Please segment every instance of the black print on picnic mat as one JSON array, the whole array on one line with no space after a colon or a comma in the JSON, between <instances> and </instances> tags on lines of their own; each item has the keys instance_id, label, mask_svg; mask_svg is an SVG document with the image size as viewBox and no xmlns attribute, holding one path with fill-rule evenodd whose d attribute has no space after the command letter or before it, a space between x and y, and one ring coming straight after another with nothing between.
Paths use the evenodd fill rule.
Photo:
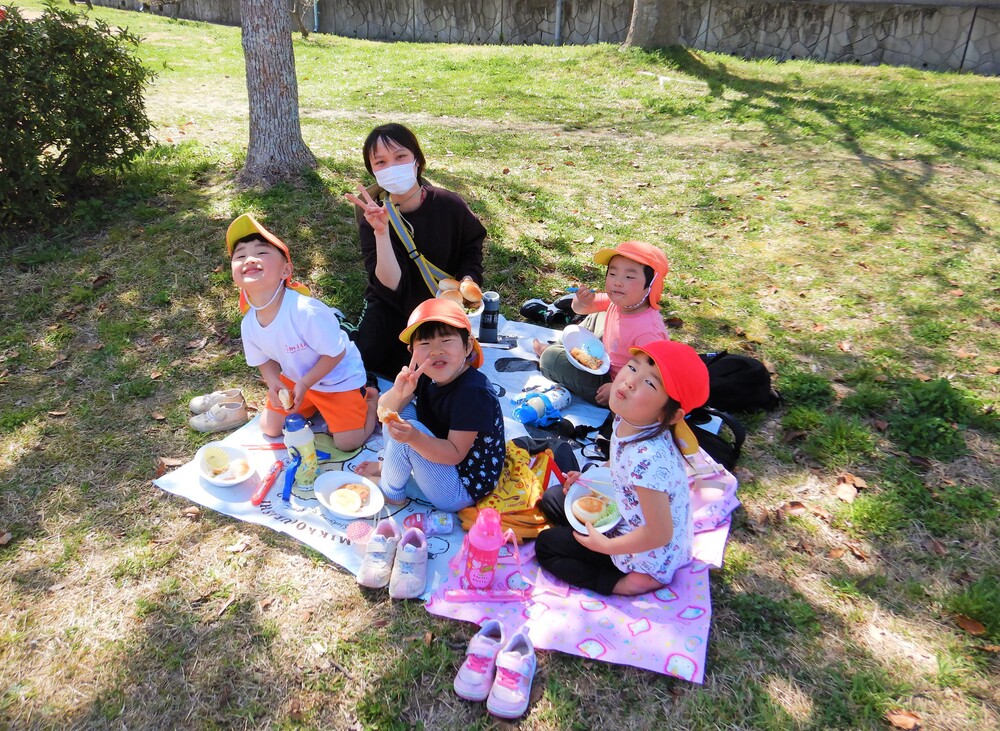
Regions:
<instances>
[{"instance_id":1,"label":"black print on picnic mat","mask_svg":"<svg viewBox=\"0 0 1000 731\"><path fill-rule=\"evenodd\" d=\"M501 373L522 372L535 371L540 369L537 361L513 357L498 358L494 365L495 370Z\"/></svg>"}]
</instances>

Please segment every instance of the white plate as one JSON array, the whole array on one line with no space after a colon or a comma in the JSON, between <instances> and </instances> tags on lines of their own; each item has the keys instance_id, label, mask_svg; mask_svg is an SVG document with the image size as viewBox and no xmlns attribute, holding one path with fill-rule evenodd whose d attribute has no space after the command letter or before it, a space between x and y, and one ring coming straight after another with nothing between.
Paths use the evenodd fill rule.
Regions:
<instances>
[{"instance_id":1,"label":"white plate","mask_svg":"<svg viewBox=\"0 0 1000 731\"><path fill-rule=\"evenodd\" d=\"M600 339L590 331L575 325L570 325L563 330L563 342L568 360L578 369L596 375L603 375L609 372L610 366L610 359ZM602 360L601 368L595 369L589 368L581 363L572 356L570 351L577 347L582 348L592 355Z\"/></svg>"},{"instance_id":2,"label":"white plate","mask_svg":"<svg viewBox=\"0 0 1000 731\"><path fill-rule=\"evenodd\" d=\"M237 485L256 475L252 462L247 451L239 447L227 445L220 442L210 442L199 449L195 457L195 462L202 478L212 485L223 487L229 487ZM213 475L204 460L204 452L211 447L215 447L225 451L230 461L238 459L246 460L251 469L243 478L226 480Z\"/></svg>"},{"instance_id":3,"label":"white plate","mask_svg":"<svg viewBox=\"0 0 1000 731\"><path fill-rule=\"evenodd\" d=\"M568 522L578 533L587 534L586 526L578 520L572 512L571 507L574 501L593 492L598 492L615 501L614 488L609 484L599 483L595 481L590 481L585 485L578 481L571 486L565 498L565 511ZM603 534L615 527L621 520L620 511L617 517L600 526L595 526L595 530ZM580 480L595 480L598 476L594 474L595 470L590 470L582 476Z\"/></svg>"},{"instance_id":4,"label":"white plate","mask_svg":"<svg viewBox=\"0 0 1000 731\"><path fill-rule=\"evenodd\" d=\"M479 306L472 310L466 309L463 304L463 309L466 312L467 316L471 318L479 316L484 310L484 303L481 299ZM438 289L434 297L441 297L442 291Z\"/></svg>"},{"instance_id":5,"label":"white plate","mask_svg":"<svg viewBox=\"0 0 1000 731\"><path fill-rule=\"evenodd\" d=\"M316 479L314 486L314 494L324 509L337 516L347 518L366 518L376 515L384 507L384 497L378 486L368 479L349 471L340 470L321 473ZM367 486L370 491L368 502L355 513L343 512L333 507L330 498L331 494L346 485L354 483L361 483Z\"/></svg>"}]
</instances>

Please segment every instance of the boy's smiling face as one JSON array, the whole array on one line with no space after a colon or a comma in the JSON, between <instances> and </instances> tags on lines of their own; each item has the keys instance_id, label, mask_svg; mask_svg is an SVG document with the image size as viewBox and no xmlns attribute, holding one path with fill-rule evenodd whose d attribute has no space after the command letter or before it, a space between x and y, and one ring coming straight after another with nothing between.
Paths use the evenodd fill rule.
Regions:
<instances>
[{"instance_id":1,"label":"boy's smiling face","mask_svg":"<svg viewBox=\"0 0 1000 731\"><path fill-rule=\"evenodd\" d=\"M258 299L262 296L269 297L273 294L284 280L291 276L292 267L281 250L261 238L239 242L234 248L231 263L232 276L236 286L245 291L251 299Z\"/></svg>"}]
</instances>

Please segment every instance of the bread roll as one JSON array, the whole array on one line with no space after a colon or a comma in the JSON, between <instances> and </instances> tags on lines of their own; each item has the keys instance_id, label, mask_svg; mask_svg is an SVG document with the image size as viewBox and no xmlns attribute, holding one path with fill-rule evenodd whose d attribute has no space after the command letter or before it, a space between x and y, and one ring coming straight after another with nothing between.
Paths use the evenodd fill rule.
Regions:
<instances>
[{"instance_id":1,"label":"bread roll","mask_svg":"<svg viewBox=\"0 0 1000 731\"><path fill-rule=\"evenodd\" d=\"M330 503L334 510L338 512L350 514L355 513L361 508L362 504L360 496L356 492L345 487L334 491L330 496Z\"/></svg>"},{"instance_id":2,"label":"bread roll","mask_svg":"<svg viewBox=\"0 0 1000 731\"><path fill-rule=\"evenodd\" d=\"M451 299L460 305L464 305L464 299L460 291L456 290L447 290L440 293L439 297L447 299Z\"/></svg>"},{"instance_id":3,"label":"bread roll","mask_svg":"<svg viewBox=\"0 0 1000 731\"><path fill-rule=\"evenodd\" d=\"M603 364L602 360L594 357L581 348L577 347L571 349L570 352L574 359L586 367L595 370L600 369Z\"/></svg>"},{"instance_id":4,"label":"bread roll","mask_svg":"<svg viewBox=\"0 0 1000 731\"><path fill-rule=\"evenodd\" d=\"M571 507L573 515L582 523L596 523L608 505L607 498L591 493L575 500Z\"/></svg>"},{"instance_id":5,"label":"bread roll","mask_svg":"<svg viewBox=\"0 0 1000 731\"><path fill-rule=\"evenodd\" d=\"M458 281L452 278L443 278L438 283L438 288L441 292L459 290L461 285Z\"/></svg>"},{"instance_id":6,"label":"bread roll","mask_svg":"<svg viewBox=\"0 0 1000 731\"><path fill-rule=\"evenodd\" d=\"M380 422L384 424L387 424L393 421L401 422L403 421L397 412L383 407L377 407L377 416Z\"/></svg>"},{"instance_id":7,"label":"bread roll","mask_svg":"<svg viewBox=\"0 0 1000 731\"><path fill-rule=\"evenodd\" d=\"M286 411L291 409L294 403L289 390L284 388L279 390L278 395L282 406Z\"/></svg>"},{"instance_id":8,"label":"bread roll","mask_svg":"<svg viewBox=\"0 0 1000 731\"><path fill-rule=\"evenodd\" d=\"M481 302L483 295L481 288L472 280L463 280L460 285L460 291L463 297L466 301L476 303Z\"/></svg>"},{"instance_id":9,"label":"bread roll","mask_svg":"<svg viewBox=\"0 0 1000 731\"><path fill-rule=\"evenodd\" d=\"M349 490L358 493L362 506L366 504L370 495L370 489L365 485L361 483L352 483L345 485L342 489Z\"/></svg>"}]
</instances>

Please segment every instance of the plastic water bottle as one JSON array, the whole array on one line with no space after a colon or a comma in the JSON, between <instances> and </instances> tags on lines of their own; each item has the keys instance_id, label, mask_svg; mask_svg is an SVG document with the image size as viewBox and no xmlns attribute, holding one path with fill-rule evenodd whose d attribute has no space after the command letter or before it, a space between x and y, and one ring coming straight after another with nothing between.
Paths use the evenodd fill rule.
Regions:
<instances>
[{"instance_id":1,"label":"plastic water bottle","mask_svg":"<svg viewBox=\"0 0 1000 731\"><path fill-rule=\"evenodd\" d=\"M285 444L289 451L295 450L299 453L301 460L295 476L295 482L301 487L311 487L315 481L318 473L318 463L315 445L314 435L303 417L297 413L293 413L285 418L283 431Z\"/></svg>"},{"instance_id":2,"label":"plastic water bottle","mask_svg":"<svg viewBox=\"0 0 1000 731\"><path fill-rule=\"evenodd\" d=\"M462 587L468 589L488 589L492 587L496 570L500 547L505 543L505 536L501 524L500 513L491 507L479 511L477 517L468 534L465 566L461 582Z\"/></svg>"},{"instance_id":3,"label":"plastic water bottle","mask_svg":"<svg viewBox=\"0 0 1000 731\"><path fill-rule=\"evenodd\" d=\"M533 392L526 392L514 400L519 401L513 410L512 414L514 419L525 425L533 425L546 426L557 421L561 418L561 411L569 406L571 402L571 395L568 389L558 385L554 385L542 391Z\"/></svg>"},{"instance_id":4,"label":"plastic water bottle","mask_svg":"<svg viewBox=\"0 0 1000 731\"><path fill-rule=\"evenodd\" d=\"M499 307L500 298L498 293L494 291L487 291L483 293L483 302L484 308L481 316L478 337L479 341L487 343L496 343L498 339Z\"/></svg>"}]
</instances>

